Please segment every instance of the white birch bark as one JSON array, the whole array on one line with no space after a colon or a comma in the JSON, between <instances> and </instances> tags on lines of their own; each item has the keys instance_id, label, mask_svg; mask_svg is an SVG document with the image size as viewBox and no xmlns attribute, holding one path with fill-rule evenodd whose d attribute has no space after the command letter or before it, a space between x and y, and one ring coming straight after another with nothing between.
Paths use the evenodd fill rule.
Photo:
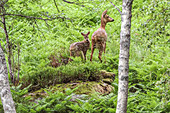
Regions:
<instances>
[{"instance_id":1,"label":"white birch bark","mask_svg":"<svg viewBox=\"0 0 170 113\"><path fill-rule=\"evenodd\" d=\"M121 19L121 28L120 41L120 45L119 62L119 67L118 72L119 70L119 78L118 93L117 106L116 113L125 113L127 112L127 108L128 90L128 82L129 64L129 54L130 42L130 38L131 20L131 9L133 0L123 0L122 8Z\"/></svg>"},{"instance_id":2,"label":"white birch bark","mask_svg":"<svg viewBox=\"0 0 170 113\"><path fill-rule=\"evenodd\" d=\"M8 75L6 63L5 56L2 49L1 44L0 45L0 92L1 100L3 105L4 113L16 113L15 106L11 93L9 84Z\"/></svg>"}]
</instances>

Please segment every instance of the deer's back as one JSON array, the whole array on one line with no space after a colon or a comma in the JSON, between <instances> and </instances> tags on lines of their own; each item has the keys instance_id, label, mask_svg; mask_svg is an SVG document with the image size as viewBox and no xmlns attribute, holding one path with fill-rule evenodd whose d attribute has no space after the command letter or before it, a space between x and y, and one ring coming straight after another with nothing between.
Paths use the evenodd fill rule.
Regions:
<instances>
[{"instance_id":1,"label":"deer's back","mask_svg":"<svg viewBox=\"0 0 170 113\"><path fill-rule=\"evenodd\" d=\"M90 45L90 42L86 42L82 41L80 42L76 42L70 45L70 50L73 51L87 51Z\"/></svg>"},{"instance_id":2,"label":"deer's back","mask_svg":"<svg viewBox=\"0 0 170 113\"><path fill-rule=\"evenodd\" d=\"M95 39L96 43L98 41L102 41L102 42L107 40L107 34L105 30L101 28L100 28L92 34L92 39Z\"/></svg>"},{"instance_id":3,"label":"deer's back","mask_svg":"<svg viewBox=\"0 0 170 113\"><path fill-rule=\"evenodd\" d=\"M101 47L104 43L106 43L107 38L107 34L105 30L101 28L100 28L92 34L92 40L94 41L97 48Z\"/></svg>"}]
</instances>

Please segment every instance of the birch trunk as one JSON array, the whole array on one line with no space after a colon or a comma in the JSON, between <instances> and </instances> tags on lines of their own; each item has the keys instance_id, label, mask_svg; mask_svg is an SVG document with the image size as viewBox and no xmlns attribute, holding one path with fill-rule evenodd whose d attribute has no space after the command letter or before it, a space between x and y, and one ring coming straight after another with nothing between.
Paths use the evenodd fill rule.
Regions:
<instances>
[{"instance_id":1,"label":"birch trunk","mask_svg":"<svg viewBox=\"0 0 170 113\"><path fill-rule=\"evenodd\" d=\"M0 21L3 25L4 26L4 30L6 37L7 47L8 51L7 49L8 55L8 59L9 71L11 80L13 83L13 78L14 80L13 76L11 64L11 51L12 53L11 48L9 42L9 38L6 25L5 16L6 15L2 15L2 21ZM0 3L0 13L5 14L6 14L5 8L4 5L9 1L7 0L1 0Z\"/></svg>"},{"instance_id":2,"label":"birch trunk","mask_svg":"<svg viewBox=\"0 0 170 113\"><path fill-rule=\"evenodd\" d=\"M131 20L131 9L133 0L123 0L122 8L121 21L121 28L120 41L120 45L119 62L119 80L118 93L118 97L116 113L125 113L127 112L127 108L128 90L128 82L129 64L129 54L130 42L130 38Z\"/></svg>"},{"instance_id":3,"label":"birch trunk","mask_svg":"<svg viewBox=\"0 0 170 113\"><path fill-rule=\"evenodd\" d=\"M14 82L14 78L12 70L11 61L11 51L12 51L9 43L9 39L7 30L6 25L5 16L2 17L2 22L4 26L4 30L6 37L7 47L8 51L7 49L8 53L8 60L9 70L11 81ZM4 12L5 12L5 11L4 10Z\"/></svg>"},{"instance_id":4,"label":"birch trunk","mask_svg":"<svg viewBox=\"0 0 170 113\"><path fill-rule=\"evenodd\" d=\"M1 44L0 45L0 92L1 100L3 105L4 113L16 113L15 109L15 105L12 97L9 84L8 75L6 63L5 56L2 49Z\"/></svg>"}]
</instances>

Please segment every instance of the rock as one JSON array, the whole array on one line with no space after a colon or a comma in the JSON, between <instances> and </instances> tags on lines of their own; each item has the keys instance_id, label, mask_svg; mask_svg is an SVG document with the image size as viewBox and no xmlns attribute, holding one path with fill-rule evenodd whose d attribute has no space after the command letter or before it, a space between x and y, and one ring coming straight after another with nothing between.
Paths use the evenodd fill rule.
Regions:
<instances>
[{"instance_id":1,"label":"rock","mask_svg":"<svg viewBox=\"0 0 170 113\"><path fill-rule=\"evenodd\" d=\"M115 78L115 74L111 72L107 72L106 70L101 70L100 73L103 78L111 78L113 81Z\"/></svg>"},{"instance_id":2,"label":"rock","mask_svg":"<svg viewBox=\"0 0 170 113\"><path fill-rule=\"evenodd\" d=\"M82 95L76 94L74 96L73 94L70 100L70 101L75 102L77 102L76 98L77 99L83 99L87 96L83 94L80 94Z\"/></svg>"},{"instance_id":3,"label":"rock","mask_svg":"<svg viewBox=\"0 0 170 113\"><path fill-rule=\"evenodd\" d=\"M108 78L104 79L102 79L103 82L109 84L110 84L114 81L112 79Z\"/></svg>"},{"instance_id":4,"label":"rock","mask_svg":"<svg viewBox=\"0 0 170 113\"><path fill-rule=\"evenodd\" d=\"M114 87L105 83L101 83L103 84L97 84L95 88L94 86L95 91L100 93L101 94L109 94L113 89L114 91Z\"/></svg>"},{"instance_id":5,"label":"rock","mask_svg":"<svg viewBox=\"0 0 170 113\"><path fill-rule=\"evenodd\" d=\"M114 80L110 79L105 79L102 81L97 82L95 81L90 81L84 82L76 81L78 82L74 81L73 83L69 83L57 84L54 86L52 86L49 88L45 90L52 92L56 92L57 91L62 92L64 93L66 88L75 89L74 94L75 94L71 99L70 101L76 101L76 99L78 99L83 98L83 94L87 95L91 95L97 92L102 95L106 95L110 93L114 90L114 87L110 85L109 86L109 82L111 82ZM33 97L33 101L35 101L36 103L37 100L42 98L48 96L48 93L43 89L36 91L32 93L30 93L24 96L24 97L29 96Z\"/></svg>"}]
</instances>

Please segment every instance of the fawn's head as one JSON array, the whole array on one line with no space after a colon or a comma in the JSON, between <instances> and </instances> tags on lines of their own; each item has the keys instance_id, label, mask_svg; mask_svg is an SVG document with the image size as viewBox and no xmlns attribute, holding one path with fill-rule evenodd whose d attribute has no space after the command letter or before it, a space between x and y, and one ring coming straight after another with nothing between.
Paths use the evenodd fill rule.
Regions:
<instances>
[{"instance_id":1,"label":"fawn's head","mask_svg":"<svg viewBox=\"0 0 170 113\"><path fill-rule=\"evenodd\" d=\"M107 10L105 10L102 14L101 21L102 21L106 24L108 22L113 22L114 20L114 19L110 17L106 14L107 12Z\"/></svg>"},{"instance_id":2,"label":"fawn's head","mask_svg":"<svg viewBox=\"0 0 170 113\"><path fill-rule=\"evenodd\" d=\"M81 35L83 35L85 43L86 42L90 42L89 39L88 35L90 34L90 30L87 34L81 33Z\"/></svg>"}]
</instances>

